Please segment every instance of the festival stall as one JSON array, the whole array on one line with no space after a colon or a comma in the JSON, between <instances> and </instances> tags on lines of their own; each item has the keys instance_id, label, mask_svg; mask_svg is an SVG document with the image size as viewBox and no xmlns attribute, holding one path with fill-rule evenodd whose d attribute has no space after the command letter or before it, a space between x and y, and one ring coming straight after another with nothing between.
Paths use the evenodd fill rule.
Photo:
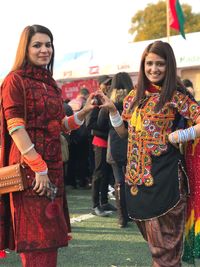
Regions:
<instances>
[{"instance_id":1,"label":"festival stall","mask_svg":"<svg viewBox=\"0 0 200 267\"><path fill-rule=\"evenodd\" d=\"M131 75L133 82L135 82L139 68L141 56L143 51L147 45L156 40L148 40L146 41L129 43L127 44L119 44L109 47L109 41L104 48L102 46L96 48L78 52L70 53L64 56L62 60L55 65L56 72L55 73L55 79L61 83L63 91L63 98L70 98L70 99L76 95L81 87L86 87L91 91L95 90L97 86L96 78L101 75L107 74L112 76L114 74L122 71L127 72ZM200 97L200 56L199 52L200 32L186 34L186 40L180 35L170 37L169 43L173 48L176 58L178 71L178 75L183 79L188 78L192 80L197 92L199 99ZM167 38L162 38L162 40L168 42Z\"/></svg>"}]
</instances>

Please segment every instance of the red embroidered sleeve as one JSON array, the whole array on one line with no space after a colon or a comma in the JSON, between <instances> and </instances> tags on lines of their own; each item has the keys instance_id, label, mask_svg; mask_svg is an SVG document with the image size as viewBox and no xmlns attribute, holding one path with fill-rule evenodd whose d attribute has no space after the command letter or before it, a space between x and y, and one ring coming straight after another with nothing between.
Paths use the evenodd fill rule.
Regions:
<instances>
[{"instance_id":1,"label":"red embroidered sleeve","mask_svg":"<svg viewBox=\"0 0 200 267\"><path fill-rule=\"evenodd\" d=\"M178 111L184 118L192 120L194 123L198 117L199 115L200 117L200 106L187 95L185 95L180 92L176 92L173 97L172 101L171 102L172 106L178 110Z\"/></svg>"},{"instance_id":2,"label":"red embroidered sleeve","mask_svg":"<svg viewBox=\"0 0 200 267\"><path fill-rule=\"evenodd\" d=\"M6 120L16 118L24 118L24 108L23 89L20 85L21 83L19 79L14 73L10 73L6 78L4 82L3 81L2 89L3 109L4 107L5 116Z\"/></svg>"}]
</instances>

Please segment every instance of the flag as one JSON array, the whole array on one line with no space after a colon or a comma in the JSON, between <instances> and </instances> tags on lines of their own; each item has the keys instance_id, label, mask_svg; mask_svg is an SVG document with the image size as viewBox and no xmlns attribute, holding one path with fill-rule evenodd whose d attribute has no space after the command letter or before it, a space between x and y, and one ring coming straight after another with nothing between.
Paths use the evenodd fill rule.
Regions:
<instances>
[{"instance_id":1,"label":"flag","mask_svg":"<svg viewBox=\"0 0 200 267\"><path fill-rule=\"evenodd\" d=\"M170 27L180 32L183 38L186 39L185 37L184 28L185 19L184 16L181 6L179 2L179 0L169 0L169 4L170 20Z\"/></svg>"}]
</instances>

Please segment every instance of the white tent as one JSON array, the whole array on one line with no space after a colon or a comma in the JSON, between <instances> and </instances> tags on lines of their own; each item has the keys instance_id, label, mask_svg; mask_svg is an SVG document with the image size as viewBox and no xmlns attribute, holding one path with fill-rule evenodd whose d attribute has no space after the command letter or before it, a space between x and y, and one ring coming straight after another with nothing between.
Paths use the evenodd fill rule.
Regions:
<instances>
[{"instance_id":1,"label":"white tent","mask_svg":"<svg viewBox=\"0 0 200 267\"><path fill-rule=\"evenodd\" d=\"M88 50L66 54L62 60L55 65L55 79L60 80L83 78L98 76L104 74L108 74L112 75L120 71L123 71L131 73L136 73L138 72L141 56L143 51L147 45L156 40L147 40L149 41L136 42L125 44L124 45L112 44L109 47L109 42L107 42L106 46ZM184 68L191 68L196 67L200 69L200 52L199 48L200 40L200 32L186 34L186 40L180 35L170 37L170 44L173 48L176 57L177 63L177 67L181 69ZM162 38L163 42L168 40L166 38Z\"/></svg>"}]
</instances>

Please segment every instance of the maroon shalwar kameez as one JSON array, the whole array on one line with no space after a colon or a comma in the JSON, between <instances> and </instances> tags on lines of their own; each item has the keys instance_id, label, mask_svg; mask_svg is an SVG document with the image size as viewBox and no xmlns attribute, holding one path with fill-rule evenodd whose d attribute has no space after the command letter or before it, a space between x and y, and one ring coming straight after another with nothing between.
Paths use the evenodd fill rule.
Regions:
<instances>
[{"instance_id":1,"label":"maroon shalwar kameez","mask_svg":"<svg viewBox=\"0 0 200 267\"><path fill-rule=\"evenodd\" d=\"M58 193L54 202L44 196L38 196L32 189L32 185L35 175L27 165L25 169L28 187L25 191L2 196L0 197L0 249L8 248L13 249L22 254L23 263L25 267L31 267L26 262L30 257L41 254L38 260L46 260L52 263L52 265L47 264L41 265L36 262L32 266L41 266L46 267L55 266L57 249L68 245L68 232L71 232L66 200L64 192L63 167L61 156L61 147L60 140L61 122L64 116L61 91L57 86L47 69L38 67L26 66L26 68L17 72L23 79L24 86L26 90L26 98L27 114L26 129L36 150L46 162L48 166L48 174L51 182L58 187ZM5 79L2 88L3 111L1 124L2 122L2 166L15 163L19 160L20 156L18 149L7 132L6 120L13 118L24 118L24 104L23 91L20 79L12 71ZM41 252L46 251L46 253Z\"/></svg>"}]
</instances>

